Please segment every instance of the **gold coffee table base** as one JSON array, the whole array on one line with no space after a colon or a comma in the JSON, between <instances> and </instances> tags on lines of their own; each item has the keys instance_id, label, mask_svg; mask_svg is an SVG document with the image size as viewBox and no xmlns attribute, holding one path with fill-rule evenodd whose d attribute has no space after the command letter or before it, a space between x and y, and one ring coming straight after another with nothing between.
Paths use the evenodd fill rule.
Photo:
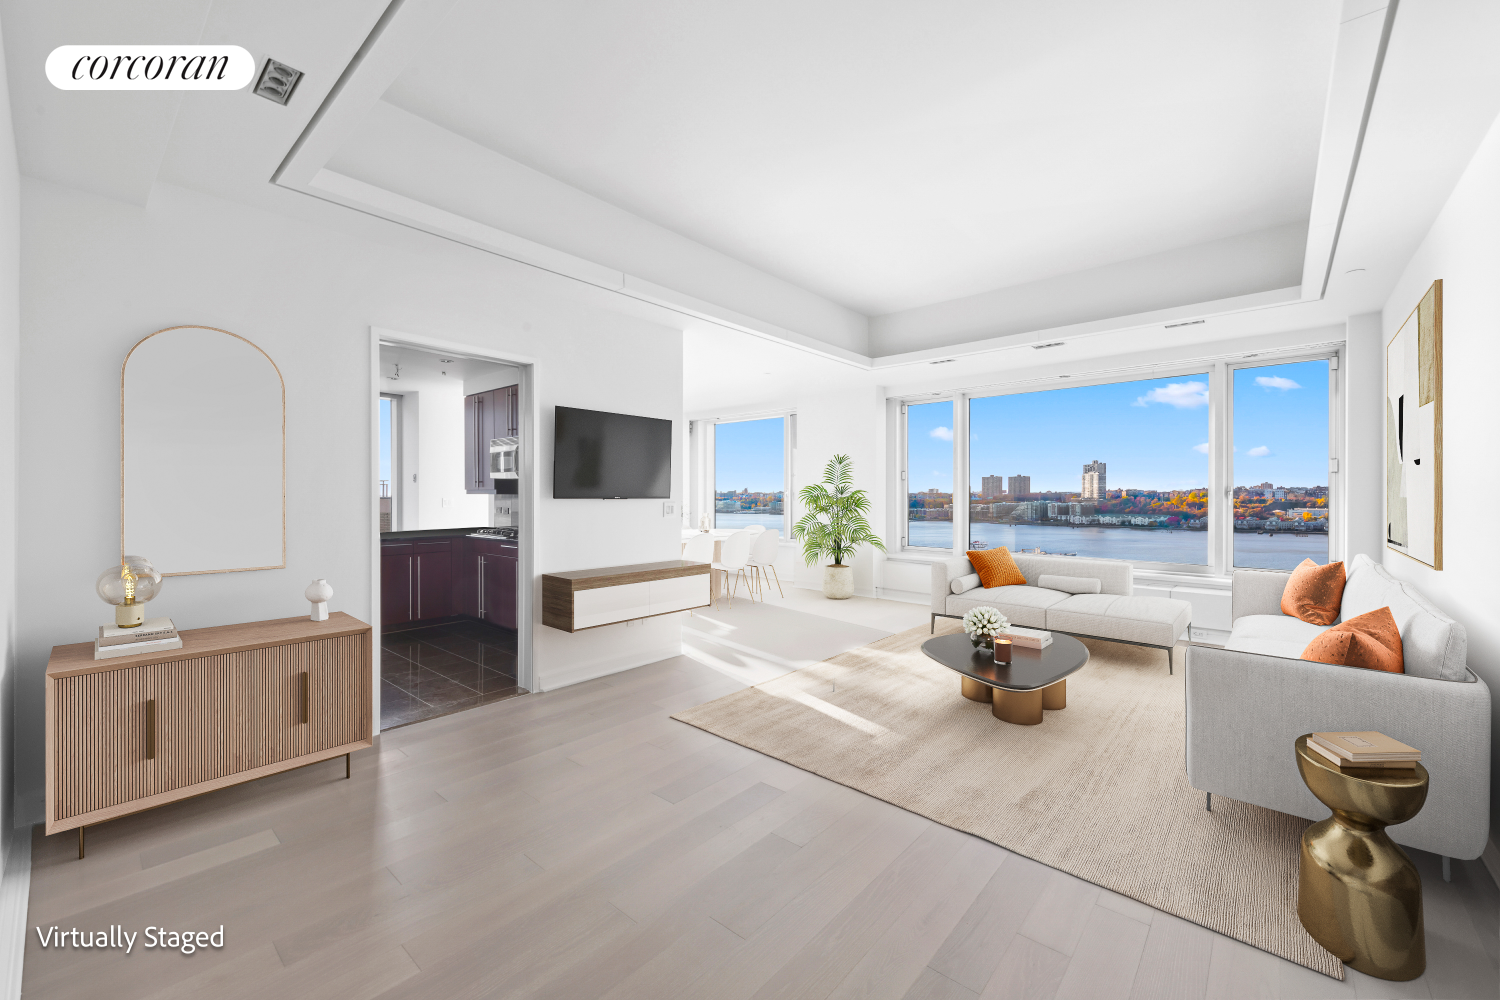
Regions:
<instances>
[{"instance_id":1,"label":"gold coffee table base","mask_svg":"<svg viewBox=\"0 0 1500 1000\"><path fill-rule=\"evenodd\" d=\"M1304 781L1317 798L1332 810L1333 816L1308 828L1301 837L1298 906L1299 919L1312 937L1349 966L1368 975L1390 981L1409 981L1426 971L1421 878L1406 854L1385 833L1386 826L1411 820L1420 810L1428 793L1428 774L1421 765L1403 777L1369 769L1345 772L1306 749L1306 735L1296 741L1296 758Z\"/></svg>"},{"instance_id":2,"label":"gold coffee table base","mask_svg":"<svg viewBox=\"0 0 1500 1000\"><path fill-rule=\"evenodd\" d=\"M1011 691L995 688L967 677L961 677L961 689L964 697L974 701L991 704L994 717L1006 722L1019 725L1037 725L1043 721L1043 710L1058 710L1066 708L1066 678L1044 688L1028 691Z\"/></svg>"}]
</instances>

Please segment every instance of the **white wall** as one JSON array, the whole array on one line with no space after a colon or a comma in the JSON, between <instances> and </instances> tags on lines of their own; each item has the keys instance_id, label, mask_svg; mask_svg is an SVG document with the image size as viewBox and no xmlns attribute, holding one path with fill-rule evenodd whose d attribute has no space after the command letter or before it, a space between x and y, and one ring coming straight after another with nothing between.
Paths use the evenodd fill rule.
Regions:
<instances>
[{"instance_id":1,"label":"white wall","mask_svg":"<svg viewBox=\"0 0 1500 1000\"><path fill-rule=\"evenodd\" d=\"M20 183L3 52L0 45L0 869L10 852L13 825L14 693L17 670L19 614L17 549L19 536L17 505L19 488L18 453L20 426L19 374L20 332L19 246L20 242Z\"/></svg>"},{"instance_id":2,"label":"white wall","mask_svg":"<svg viewBox=\"0 0 1500 1000\"><path fill-rule=\"evenodd\" d=\"M466 493L464 402L466 383L460 378L446 376L420 365L403 363L399 380L382 379L381 392L402 396L400 456L401 497L409 503L401 518L402 530L451 528L489 525L489 502L486 495ZM382 360L394 353L383 348Z\"/></svg>"},{"instance_id":3,"label":"white wall","mask_svg":"<svg viewBox=\"0 0 1500 1000\"><path fill-rule=\"evenodd\" d=\"M682 336L679 331L613 312L606 294L452 242L289 195L288 216L161 184L143 208L28 178L22 181L21 409L26 415L16 480L33 485L19 496L21 589L18 603L17 782L28 822L41 818L42 675L51 645L86 640L106 610L92 592L92 580L118 553L118 371L126 349L147 332L182 322L211 324L251 338L275 358L287 381L288 567L282 570L169 579L153 609L187 628L304 614L306 582L325 576L336 589L332 607L371 621L373 537L372 326L425 335L533 364L540 474L551 468L552 406L564 404L675 419L681 456ZM676 558L680 545L678 519L662 517L660 501L552 501L549 488L537 508L534 560L537 573ZM676 616L571 635L535 625L536 685L544 689L678 654L682 645ZM57 392L55 372L66 369L69 392Z\"/></svg>"},{"instance_id":4,"label":"white wall","mask_svg":"<svg viewBox=\"0 0 1500 1000\"><path fill-rule=\"evenodd\" d=\"M1500 464L1496 460L1495 432L1500 425L1500 395L1494 388L1494 374L1500 366L1500 281L1500 126L1498 122L1487 135L1427 236L1403 272L1383 310L1384 343L1392 337L1433 280L1443 279L1443 472L1444 570L1437 571L1395 552L1384 550L1384 565L1394 576L1410 582L1467 628L1470 665L1491 688L1494 734L1500 734L1500 532L1494 525L1494 498L1500 494ZM1500 826L1500 743L1491 743L1491 833Z\"/></svg>"}]
</instances>

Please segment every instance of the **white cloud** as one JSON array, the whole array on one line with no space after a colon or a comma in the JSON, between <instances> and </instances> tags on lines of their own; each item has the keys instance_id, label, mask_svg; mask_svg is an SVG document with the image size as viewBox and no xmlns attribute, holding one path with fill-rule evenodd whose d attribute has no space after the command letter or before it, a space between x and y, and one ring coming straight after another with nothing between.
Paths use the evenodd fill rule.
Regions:
<instances>
[{"instance_id":1,"label":"white cloud","mask_svg":"<svg viewBox=\"0 0 1500 1000\"><path fill-rule=\"evenodd\" d=\"M1250 449L1246 454L1250 457L1263 457L1271 454L1269 447L1265 446L1257 446Z\"/></svg>"},{"instance_id":2,"label":"white cloud","mask_svg":"<svg viewBox=\"0 0 1500 1000\"><path fill-rule=\"evenodd\" d=\"M1283 391L1302 388L1299 383L1287 378L1278 376L1259 376L1254 379L1256 384L1268 390L1276 389Z\"/></svg>"},{"instance_id":3,"label":"white cloud","mask_svg":"<svg viewBox=\"0 0 1500 1000\"><path fill-rule=\"evenodd\" d=\"M1209 442L1205 442L1194 446L1192 450L1201 454L1208 454L1209 450Z\"/></svg>"},{"instance_id":4,"label":"white cloud","mask_svg":"<svg viewBox=\"0 0 1500 1000\"><path fill-rule=\"evenodd\" d=\"M1133 405L1144 407L1151 403L1162 403L1178 408L1195 408L1207 405L1209 401L1208 386L1204 382L1191 381L1183 383L1171 383L1166 386L1153 388L1144 395L1138 398Z\"/></svg>"},{"instance_id":5,"label":"white cloud","mask_svg":"<svg viewBox=\"0 0 1500 1000\"><path fill-rule=\"evenodd\" d=\"M943 426L933 428L930 432L930 437L938 440L951 442L953 439L953 433L951 428Z\"/></svg>"}]
</instances>

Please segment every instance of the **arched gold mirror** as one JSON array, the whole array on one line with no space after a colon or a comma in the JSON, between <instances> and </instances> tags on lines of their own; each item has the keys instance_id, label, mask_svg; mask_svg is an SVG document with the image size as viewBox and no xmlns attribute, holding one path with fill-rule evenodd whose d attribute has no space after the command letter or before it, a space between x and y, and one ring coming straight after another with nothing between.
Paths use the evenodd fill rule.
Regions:
<instances>
[{"instance_id":1,"label":"arched gold mirror","mask_svg":"<svg viewBox=\"0 0 1500 1000\"><path fill-rule=\"evenodd\" d=\"M121 552L146 556L164 576L285 568L285 386L278 368L256 344L228 331L198 326L180 326L157 331L138 342L127 355L121 375Z\"/></svg>"}]
</instances>

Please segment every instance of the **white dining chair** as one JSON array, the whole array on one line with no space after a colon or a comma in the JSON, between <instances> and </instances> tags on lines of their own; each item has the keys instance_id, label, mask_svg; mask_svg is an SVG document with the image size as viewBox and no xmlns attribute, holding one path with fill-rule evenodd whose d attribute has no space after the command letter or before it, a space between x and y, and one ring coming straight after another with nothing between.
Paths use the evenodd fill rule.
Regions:
<instances>
[{"instance_id":1,"label":"white dining chair","mask_svg":"<svg viewBox=\"0 0 1500 1000\"><path fill-rule=\"evenodd\" d=\"M780 537L778 532L766 531L755 536L748 564L757 574L757 586L762 591L767 580L765 574L767 570L773 575L780 594L784 599L784 592L780 586L779 579L774 563L779 551Z\"/></svg>"},{"instance_id":2,"label":"white dining chair","mask_svg":"<svg viewBox=\"0 0 1500 1000\"><path fill-rule=\"evenodd\" d=\"M710 564L711 601L716 605L718 590L715 574L721 572L714 567L714 558L715 538L707 533L695 533L692 537L688 538L683 547L682 557L684 561Z\"/></svg>"},{"instance_id":3,"label":"white dining chair","mask_svg":"<svg viewBox=\"0 0 1500 1000\"><path fill-rule=\"evenodd\" d=\"M749 592L751 583L746 571L755 535L746 529L735 532L723 541L720 550L720 561L713 564L713 568L726 572L726 591L728 588L727 574L735 573L734 592L737 592L738 582L743 576ZM729 605L732 609L733 591L729 595Z\"/></svg>"},{"instance_id":4,"label":"white dining chair","mask_svg":"<svg viewBox=\"0 0 1500 1000\"><path fill-rule=\"evenodd\" d=\"M752 524L743 529L744 530L756 535L763 533L767 529L762 525L756 525Z\"/></svg>"}]
</instances>

